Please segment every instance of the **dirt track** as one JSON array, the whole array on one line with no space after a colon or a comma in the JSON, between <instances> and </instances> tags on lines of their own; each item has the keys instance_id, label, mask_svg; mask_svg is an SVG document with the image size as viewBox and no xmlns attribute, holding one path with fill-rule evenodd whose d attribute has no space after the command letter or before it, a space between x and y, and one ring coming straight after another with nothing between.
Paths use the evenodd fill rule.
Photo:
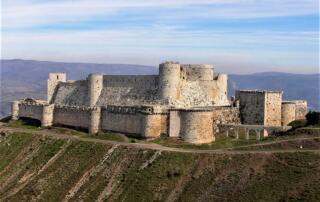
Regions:
<instances>
[{"instance_id":1,"label":"dirt track","mask_svg":"<svg viewBox=\"0 0 320 202\"><path fill-rule=\"evenodd\" d=\"M277 150L273 150L267 151L257 150L243 151L245 150L237 151L231 149L243 148L255 146L271 145L272 144L291 141L296 140L314 140L315 138L320 139L320 137L305 137L286 140L280 140L269 142L263 142L261 143L235 147L231 148L216 149L208 150L176 148L172 147L168 147L153 143L134 143L120 142L108 140L90 138L86 138L59 133L53 131L45 130L40 130L38 131L30 129L13 128L5 126L4 124L0 124L0 131L17 132L28 132L45 136L56 138L75 140L97 143L106 144L115 144L130 147L163 151L175 152L192 153L203 153L222 154L226 153L231 154L235 154L258 153L282 153L305 152L309 152L320 153L320 149L299 149Z\"/></svg>"}]
</instances>

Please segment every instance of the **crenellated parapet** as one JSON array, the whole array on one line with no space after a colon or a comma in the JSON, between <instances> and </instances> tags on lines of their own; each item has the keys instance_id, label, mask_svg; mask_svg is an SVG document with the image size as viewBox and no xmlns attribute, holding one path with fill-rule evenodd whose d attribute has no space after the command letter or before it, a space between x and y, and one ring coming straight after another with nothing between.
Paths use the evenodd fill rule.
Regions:
<instances>
[{"instance_id":1,"label":"crenellated parapet","mask_svg":"<svg viewBox=\"0 0 320 202\"><path fill-rule=\"evenodd\" d=\"M88 112L92 111L97 110L100 108L95 106L94 107L80 106L73 106L59 105L55 105L55 108L62 110L67 110L65 111L69 110L68 111L70 110L75 111L83 111Z\"/></svg>"}]
</instances>

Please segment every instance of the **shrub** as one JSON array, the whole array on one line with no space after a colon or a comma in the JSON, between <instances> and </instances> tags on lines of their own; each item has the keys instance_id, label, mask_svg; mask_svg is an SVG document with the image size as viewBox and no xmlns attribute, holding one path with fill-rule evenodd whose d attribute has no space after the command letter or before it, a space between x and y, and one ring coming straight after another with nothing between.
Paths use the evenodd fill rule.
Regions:
<instances>
[{"instance_id":1,"label":"shrub","mask_svg":"<svg viewBox=\"0 0 320 202\"><path fill-rule=\"evenodd\" d=\"M298 128L305 127L307 125L307 121L302 119L303 120L295 120L289 123L288 125L292 127L292 129L297 129Z\"/></svg>"},{"instance_id":2,"label":"shrub","mask_svg":"<svg viewBox=\"0 0 320 202\"><path fill-rule=\"evenodd\" d=\"M320 112L313 111L309 111L307 115L306 114L307 124L310 125L320 125Z\"/></svg>"}]
</instances>

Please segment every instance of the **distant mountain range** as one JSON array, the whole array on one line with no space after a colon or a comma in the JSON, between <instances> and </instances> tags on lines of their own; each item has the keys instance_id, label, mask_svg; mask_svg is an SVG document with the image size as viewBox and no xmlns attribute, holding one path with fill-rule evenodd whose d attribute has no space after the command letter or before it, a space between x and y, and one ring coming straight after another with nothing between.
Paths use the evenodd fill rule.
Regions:
<instances>
[{"instance_id":1,"label":"distant mountain range","mask_svg":"<svg viewBox=\"0 0 320 202\"><path fill-rule=\"evenodd\" d=\"M90 73L100 73L113 75L118 74L136 75L158 74L158 68L153 66L134 65L124 64L103 64L81 63L68 63L28 60L12 59L14 60L1 60L1 88L0 117L7 115L10 111L10 102L16 99L27 97L42 98L46 98L46 81L50 72L63 72L67 73L69 79L84 79ZM307 99L310 109L320 111L320 74L295 74L272 72L244 75L229 75L229 96L234 94L235 89L251 89L280 90L284 91L284 99Z\"/></svg>"}]
</instances>

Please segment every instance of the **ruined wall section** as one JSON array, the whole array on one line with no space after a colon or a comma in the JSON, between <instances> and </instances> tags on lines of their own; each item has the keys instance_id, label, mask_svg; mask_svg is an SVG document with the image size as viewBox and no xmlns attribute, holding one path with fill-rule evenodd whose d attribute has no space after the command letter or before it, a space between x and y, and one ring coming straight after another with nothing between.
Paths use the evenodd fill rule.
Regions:
<instances>
[{"instance_id":1,"label":"ruined wall section","mask_svg":"<svg viewBox=\"0 0 320 202\"><path fill-rule=\"evenodd\" d=\"M53 98L52 103L59 105L70 106L89 106L88 97L88 82L85 80L79 80L77 81L71 81L60 83L57 87L55 94Z\"/></svg>"},{"instance_id":2,"label":"ruined wall section","mask_svg":"<svg viewBox=\"0 0 320 202\"><path fill-rule=\"evenodd\" d=\"M103 75L103 88L100 96L96 104L97 106L116 105L129 105L127 106L140 105L154 103L156 102L157 98L158 82L159 78L157 75L139 76L117 76Z\"/></svg>"},{"instance_id":3,"label":"ruined wall section","mask_svg":"<svg viewBox=\"0 0 320 202\"><path fill-rule=\"evenodd\" d=\"M281 122L282 126L286 126L287 125L291 122L295 120L296 114L295 116L296 107L295 103L291 102L282 102L281 115Z\"/></svg>"},{"instance_id":4,"label":"ruined wall section","mask_svg":"<svg viewBox=\"0 0 320 202\"><path fill-rule=\"evenodd\" d=\"M289 124L291 122L295 120L307 119L305 117L308 112L307 103L307 101L303 100L293 100L291 101L283 101L282 104L282 109L281 116L282 114L282 119L281 121L283 126L285 126Z\"/></svg>"},{"instance_id":5,"label":"ruined wall section","mask_svg":"<svg viewBox=\"0 0 320 202\"><path fill-rule=\"evenodd\" d=\"M306 119L306 117L305 117L308 112L307 101L305 100L295 100L293 101L296 105L295 118L297 120L302 119Z\"/></svg>"},{"instance_id":6,"label":"ruined wall section","mask_svg":"<svg viewBox=\"0 0 320 202\"><path fill-rule=\"evenodd\" d=\"M282 96L282 92L270 91L269 92L265 92L265 109L264 115L265 113L264 121L264 125L267 126L281 126L281 110Z\"/></svg>"},{"instance_id":7,"label":"ruined wall section","mask_svg":"<svg viewBox=\"0 0 320 202\"><path fill-rule=\"evenodd\" d=\"M227 95L228 91L228 75L226 74L219 74L215 76L213 84L213 89L210 91L206 91L212 93L213 101L216 106L225 106L230 105Z\"/></svg>"},{"instance_id":8,"label":"ruined wall section","mask_svg":"<svg viewBox=\"0 0 320 202\"><path fill-rule=\"evenodd\" d=\"M180 69L180 79L178 93L180 93L175 100L171 100L170 105L177 108L205 107L206 106L226 106L230 104L227 98L227 84L228 76L224 74L215 75L214 70L212 65L198 64L194 65L194 64L191 65L181 64Z\"/></svg>"}]
</instances>

